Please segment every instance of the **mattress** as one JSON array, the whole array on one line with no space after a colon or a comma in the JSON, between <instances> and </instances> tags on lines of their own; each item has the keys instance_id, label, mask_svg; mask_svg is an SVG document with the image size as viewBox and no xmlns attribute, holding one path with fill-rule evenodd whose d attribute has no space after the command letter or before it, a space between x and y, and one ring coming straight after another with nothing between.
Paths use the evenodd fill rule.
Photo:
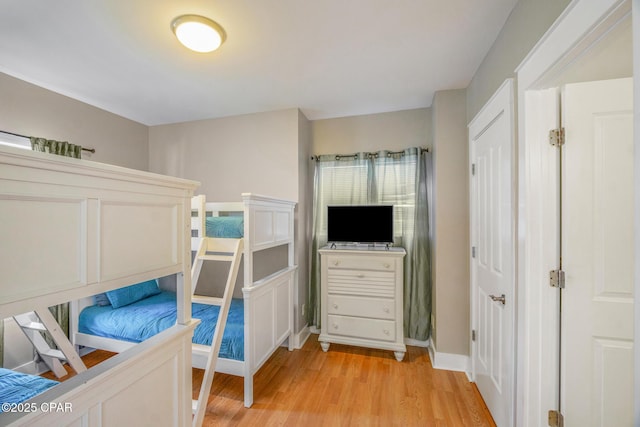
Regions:
<instances>
[{"instance_id":1,"label":"mattress","mask_svg":"<svg viewBox=\"0 0 640 427\"><path fill-rule=\"evenodd\" d=\"M176 294L171 292L163 291L159 294L154 295L131 304L115 309L111 306L100 306L96 305L84 308L79 317L79 332L118 340L139 343L174 325L177 317ZM232 299L219 354L221 358L244 361L244 305L242 299ZM211 345L214 330L218 317L220 307L196 303L192 303L192 317L201 321L194 331L193 343L204 345Z\"/></svg>"},{"instance_id":2,"label":"mattress","mask_svg":"<svg viewBox=\"0 0 640 427\"><path fill-rule=\"evenodd\" d=\"M219 217L207 217L205 223L206 230L205 232L207 237L228 238L242 238L244 231L244 216L221 216Z\"/></svg>"},{"instance_id":3,"label":"mattress","mask_svg":"<svg viewBox=\"0 0 640 427\"><path fill-rule=\"evenodd\" d=\"M47 379L39 376L26 374L2 368L0 368L0 404L21 403L54 386L59 382ZM0 412L3 412L2 407L0 407Z\"/></svg>"}]
</instances>

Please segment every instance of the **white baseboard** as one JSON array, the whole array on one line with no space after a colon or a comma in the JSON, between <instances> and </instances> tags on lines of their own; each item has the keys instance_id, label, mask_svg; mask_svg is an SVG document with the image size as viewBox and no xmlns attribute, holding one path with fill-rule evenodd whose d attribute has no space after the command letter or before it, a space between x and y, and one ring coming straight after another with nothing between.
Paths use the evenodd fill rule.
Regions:
<instances>
[{"instance_id":1,"label":"white baseboard","mask_svg":"<svg viewBox=\"0 0 640 427\"><path fill-rule=\"evenodd\" d=\"M293 335L293 348L298 349L302 348L306 341L312 333L311 328L307 325L305 325L302 329L301 331L296 334Z\"/></svg>"},{"instance_id":2,"label":"white baseboard","mask_svg":"<svg viewBox=\"0 0 640 427\"><path fill-rule=\"evenodd\" d=\"M49 370L43 363L44 368L38 365L34 360L28 362L12 368L12 370L23 373L28 374L35 375L39 375Z\"/></svg>"},{"instance_id":3,"label":"white baseboard","mask_svg":"<svg viewBox=\"0 0 640 427\"><path fill-rule=\"evenodd\" d=\"M429 353L432 365L434 369L450 370L452 371L465 372L469 378L469 372L470 360L469 356L456 354L444 353L440 353L436 351L435 345L431 342L429 346Z\"/></svg>"}]
</instances>

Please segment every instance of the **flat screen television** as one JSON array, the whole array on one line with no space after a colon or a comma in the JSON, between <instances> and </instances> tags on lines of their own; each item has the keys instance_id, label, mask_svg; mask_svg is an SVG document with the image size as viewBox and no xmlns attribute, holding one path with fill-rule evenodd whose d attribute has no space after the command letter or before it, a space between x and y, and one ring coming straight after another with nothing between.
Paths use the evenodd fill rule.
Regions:
<instances>
[{"instance_id":1,"label":"flat screen television","mask_svg":"<svg viewBox=\"0 0 640 427\"><path fill-rule=\"evenodd\" d=\"M393 243L393 206L389 205L352 205L350 206L328 206L328 243Z\"/></svg>"}]
</instances>

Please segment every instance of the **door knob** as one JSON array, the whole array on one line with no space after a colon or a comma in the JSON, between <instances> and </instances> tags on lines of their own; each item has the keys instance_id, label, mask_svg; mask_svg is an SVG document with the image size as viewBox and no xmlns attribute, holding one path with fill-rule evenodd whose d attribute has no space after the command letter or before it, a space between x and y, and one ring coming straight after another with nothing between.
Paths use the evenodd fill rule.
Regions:
<instances>
[{"instance_id":1,"label":"door knob","mask_svg":"<svg viewBox=\"0 0 640 427\"><path fill-rule=\"evenodd\" d=\"M489 295L490 298L494 301L502 303L502 305L506 305L505 294L500 295L502 296Z\"/></svg>"}]
</instances>

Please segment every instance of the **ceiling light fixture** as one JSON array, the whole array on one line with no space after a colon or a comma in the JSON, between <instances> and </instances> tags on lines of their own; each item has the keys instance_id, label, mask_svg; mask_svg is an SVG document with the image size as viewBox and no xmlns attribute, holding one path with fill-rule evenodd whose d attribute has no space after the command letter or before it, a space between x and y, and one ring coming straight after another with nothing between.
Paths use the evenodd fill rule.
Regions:
<instances>
[{"instance_id":1,"label":"ceiling light fixture","mask_svg":"<svg viewBox=\"0 0 640 427\"><path fill-rule=\"evenodd\" d=\"M194 51L204 53L211 52L219 48L226 38L226 34L223 28L219 24L208 18L197 15L183 15L174 19L171 24L171 28L178 39L184 46Z\"/></svg>"}]
</instances>

